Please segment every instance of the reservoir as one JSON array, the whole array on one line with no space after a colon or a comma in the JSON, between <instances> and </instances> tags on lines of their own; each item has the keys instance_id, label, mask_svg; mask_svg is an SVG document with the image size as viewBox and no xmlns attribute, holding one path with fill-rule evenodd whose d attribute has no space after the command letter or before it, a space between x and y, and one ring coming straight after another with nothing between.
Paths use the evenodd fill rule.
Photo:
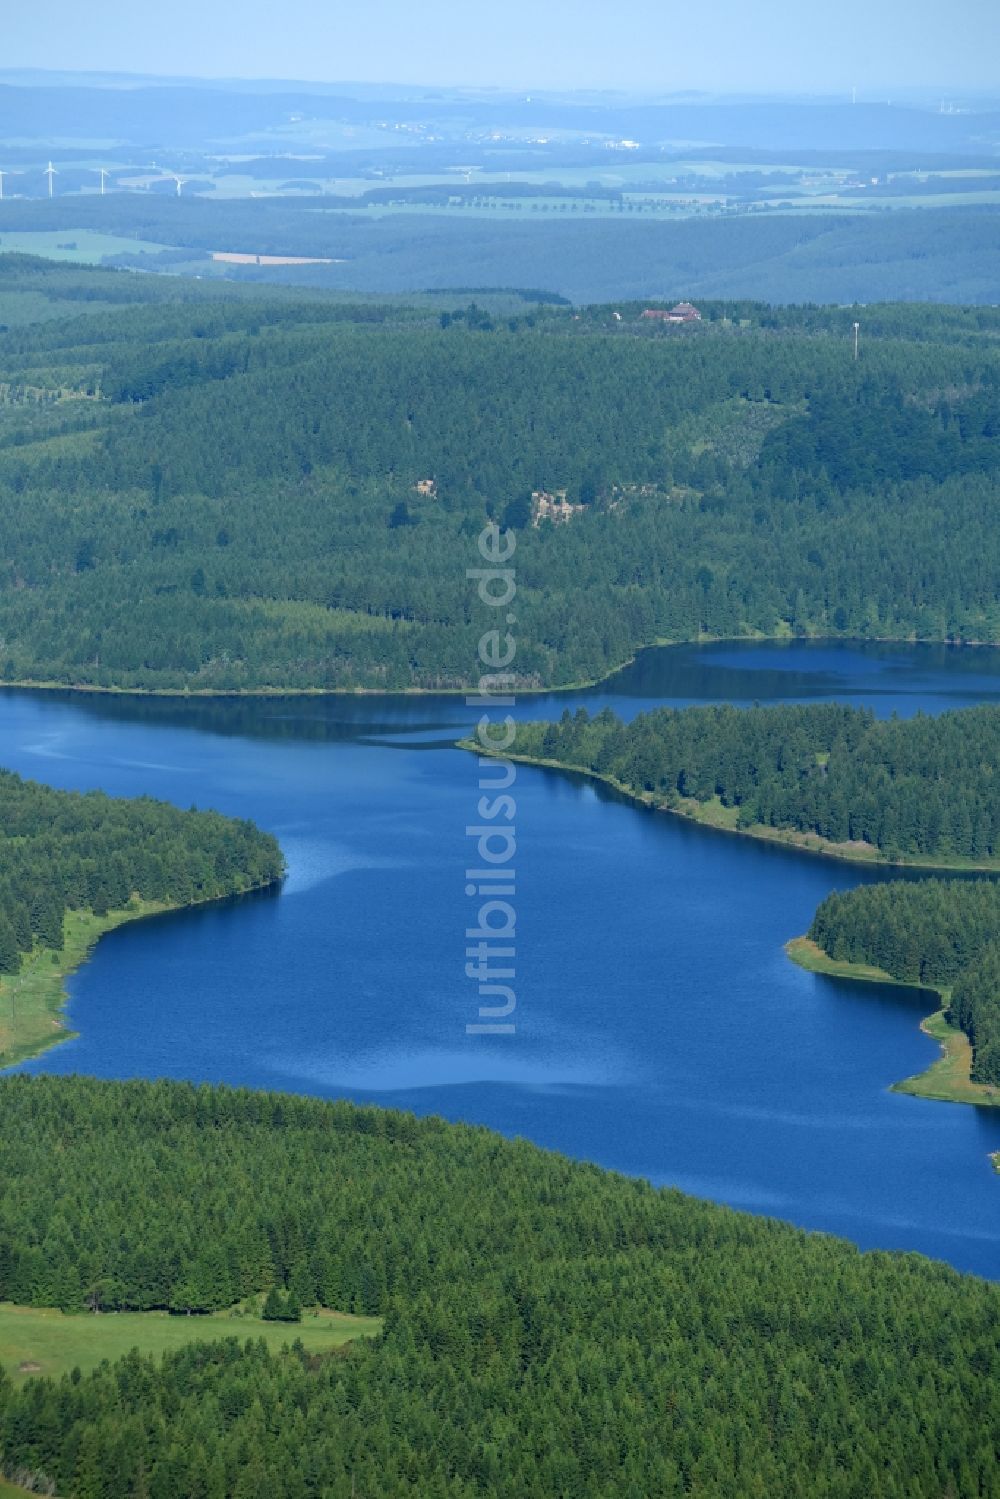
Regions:
<instances>
[{"instance_id":1,"label":"reservoir","mask_svg":"<svg viewBox=\"0 0 1000 1499\"><path fill-rule=\"evenodd\" d=\"M477 759L452 747L476 717L460 697L374 696L197 701L6 691L0 693L0 764L58 787L147 795L251 818L281 839L290 873L281 892L134 924L108 936L70 983L72 1024L81 1034L23 1069L110 1077L167 1076L314 1093L473 1121L662 1184L876 1247L913 1250L989 1276L1000 1275L1000 1182L988 1154L1000 1148L1000 1112L892 1094L890 1083L926 1067L938 1049L917 1027L929 1003L912 992L834 980L802 972L782 952L829 891L888 875L698 828L553 771L517 767L516 1028L512 1035L467 1035L478 1009L477 985L465 976L465 932L476 914L465 888L479 795ZM905 715L1000 701L1000 651L973 648L801 643L676 647L646 652L619 675L591 690L518 699L517 718L556 717L565 709L611 707L625 717L662 704L840 700Z\"/></svg>"}]
</instances>

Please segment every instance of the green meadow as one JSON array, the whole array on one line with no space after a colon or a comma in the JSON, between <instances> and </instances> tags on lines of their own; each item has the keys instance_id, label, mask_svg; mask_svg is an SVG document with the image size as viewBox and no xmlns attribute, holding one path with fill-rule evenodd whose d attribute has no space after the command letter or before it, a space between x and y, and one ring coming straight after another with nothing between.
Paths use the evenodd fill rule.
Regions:
<instances>
[{"instance_id":1,"label":"green meadow","mask_svg":"<svg viewBox=\"0 0 1000 1499\"><path fill-rule=\"evenodd\" d=\"M34 1375L59 1377L78 1367L85 1375L106 1360L115 1361L136 1348L145 1355L158 1356L196 1341L233 1337L264 1340L273 1353L299 1338L309 1353L327 1353L361 1337L375 1337L381 1330L381 1318L349 1315L317 1308L304 1313L301 1323L268 1322L253 1313L225 1312L199 1316L181 1316L163 1312L65 1314L59 1310L24 1307L0 1303L0 1363L16 1383Z\"/></svg>"}]
</instances>

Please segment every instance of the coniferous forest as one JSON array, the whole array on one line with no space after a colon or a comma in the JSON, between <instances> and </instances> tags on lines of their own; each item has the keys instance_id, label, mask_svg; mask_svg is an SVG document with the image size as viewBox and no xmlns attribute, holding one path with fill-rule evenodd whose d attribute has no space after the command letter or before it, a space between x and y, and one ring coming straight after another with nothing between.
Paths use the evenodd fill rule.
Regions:
<instances>
[{"instance_id":1,"label":"coniferous forest","mask_svg":"<svg viewBox=\"0 0 1000 1499\"><path fill-rule=\"evenodd\" d=\"M900 981L924 984L950 991L949 1018L966 1033L973 1047L971 1081L1000 1085L1000 887L990 880L923 880L862 887L849 892L831 894L818 908L808 935L834 960L876 966Z\"/></svg>"},{"instance_id":2,"label":"coniferous forest","mask_svg":"<svg viewBox=\"0 0 1000 1499\"><path fill-rule=\"evenodd\" d=\"M995 1493L1000 1295L992 1285L914 1256L860 1253L846 1243L683 1197L477 1129L344 1104L182 1085L15 1078L0 1086L0 1294L54 1302L206 1307L269 1285L385 1315L383 1337L320 1360L297 1348L274 1356L259 1344L197 1342L157 1364L136 1354L83 1379L0 1381L0 1450L5 1468L63 1495L191 1499L195 1496L308 1496L653 1495L934 1498Z\"/></svg>"},{"instance_id":3,"label":"coniferous forest","mask_svg":"<svg viewBox=\"0 0 1000 1499\"><path fill-rule=\"evenodd\" d=\"M826 704L742 709L726 706L655 710L624 724L607 708L593 718L582 708L556 722L518 725L516 752L605 776L632 791L651 794L662 805L678 809L687 801L718 803L735 814L729 825L742 829L783 829L812 834L859 855L876 853L892 861L989 863L1000 857L1000 795L993 767L1000 762L1000 710L990 707L947 712L937 717L879 720L868 710Z\"/></svg>"},{"instance_id":4,"label":"coniferous forest","mask_svg":"<svg viewBox=\"0 0 1000 1499\"><path fill-rule=\"evenodd\" d=\"M654 711L624 724L607 708L592 719L583 708L557 722L518 725L517 754L598 775L669 810L682 810L693 802L732 810L736 818L715 818L721 825L747 831L777 829L817 835L836 850L858 855L875 852L894 862L991 864L1000 852L1000 805L994 769L1000 754L1000 709L984 707L905 719L878 720L871 712L833 704L739 709L727 706ZM972 1082L1000 1084L1000 887L991 880L892 882L830 895L818 909L808 936L834 961L877 966L897 980L952 990L948 1017L966 1033L973 1047Z\"/></svg>"},{"instance_id":5,"label":"coniferous forest","mask_svg":"<svg viewBox=\"0 0 1000 1499\"><path fill-rule=\"evenodd\" d=\"M317 292L72 269L0 256L0 680L173 693L464 687L476 674L482 615L466 574L487 518L516 533L518 688L593 680L655 641L801 636L1000 643L1000 311L939 306L788 307L704 301L699 324L671 328L631 301L587 308L514 298L516 305L342 300ZM862 1253L846 1242L708 1204L471 1127L341 1103L182 1084L15 1077L0 1082L0 1302L96 1320L136 1311L189 1320L192 1344L159 1360L136 1355L58 1380L0 1374L0 1476L66 1499L359 1499L367 1495L785 1499L984 1499L1000 1493L1000 1291L914 1254ZM862 857L949 867L1000 862L1000 708L882 722L862 709L818 707L660 709L625 725L610 712L518 727L517 753L598 774L665 807L709 809L727 827L816 839ZM136 901L180 905L272 884L285 870L278 843L249 823L154 802L58 792L0 771L0 975L61 944L75 912L104 917ZM991 881L926 880L879 885L824 901L810 934L828 955L950 990L951 1015L973 1042L975 1080L1000 1083L1000 897ZM320 1306L383 1319L381 1335L320 1357L294 1341L299 1310ZM266 1320L289 1320L287 1351L214 1337L211 1312L262 1303Z\"/></svg>"},{"instance_id":6,"label":"coniferous forest","mask_svg":"<svg viewBox=\"0 0 1000 1499\"><path fill-rule=\"evenodd\" d=\"M0 266L0 302L13 318L0 340L0 671L6 679L165 689L461 686L469 681L479 633L466 573L475 536L488 516L518 530L519 673L524 684L564 684L602 676L646 643L713 636L800 635L1000 641L997 575L999 314L994 310L893 306L774 309L758 303L704 303L700 324L680 329L642 318L643 303L579 309L544 305L504 317L462 303L445 312L241 288L220 292L163 278L49 267L5 256ZM542 515L532 495L564 496L573 509L562 523ZM25 299L46 296L44 321L23 322ZM862 318L862 357L853 359L854 318Z\"/></svg>"},{"instance_id":7,"label":"coniferous forest","mask_svg":"<svg viewBox=\"0 0 1000 1499\"><path fill-rule=\"evenodd\" d=\"M88 910L99 916L127 907L132 898L178 906L223 897L276 882L283 872L283 860L276 840L247 822L233 820L212 812L186 811L146 798L124 801L94 791L86 794L59 791L0 770L0 974L17 972L24 956L38 947L59 951L63 946L65 913Z\"/></svg>"}]
</instances>

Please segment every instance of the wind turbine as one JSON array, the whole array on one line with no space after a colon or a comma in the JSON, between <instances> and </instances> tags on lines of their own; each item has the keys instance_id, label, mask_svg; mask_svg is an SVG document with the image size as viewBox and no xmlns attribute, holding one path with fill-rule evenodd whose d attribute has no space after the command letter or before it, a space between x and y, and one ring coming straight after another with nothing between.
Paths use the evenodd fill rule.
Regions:
<instances>
[{"instance_id":1,"label":"wind turbine","mask_svg":"<svg viewBox=\"0 0 1000 1499\"><path fill-rule=\"evenodd\" d=\"M105 196L105 186L106 180L109 174L107 170L103 168L98 169L100 176L100 195Z\"/></svg>"},{"instance_id":2,"label":"wind turbine","mask_svg":"<svg viewBox=\"0 0 1000 1499\"><path fill-rule=\"evenodd\" d=\"M176 185L176 195L180 198L182 191L182 187L187 180L181 177L171 173Z\"/></svg>"},{"instance_id":3,"label":"wind turbine","mask_svg":"<svg viewBox=\"0 0 1000 1499\"><path fill-rule=\"evenodd\" d=\"M58 175L57 171L52 164L50 160L44 174L48 180L48 196L52 199L54 190L53 185L53 179L55 175Z\"/></svg>"},{"instance_id":4,"label":"wind turbine","mask_svg":"<svg viewBox=\"0 0 1000 1499\"><path fill-rule=\"evenodd\" d=\"M3 187L4 178L9 174L5 170L0 170L0 201L2 201L4 196Z\"/></svg>"}]
</instances>

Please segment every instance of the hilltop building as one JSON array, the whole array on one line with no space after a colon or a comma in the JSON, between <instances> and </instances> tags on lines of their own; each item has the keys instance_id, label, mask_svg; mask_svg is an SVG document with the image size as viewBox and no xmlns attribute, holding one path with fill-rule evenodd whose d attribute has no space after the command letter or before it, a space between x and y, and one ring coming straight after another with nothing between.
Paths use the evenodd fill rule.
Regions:
<instances>
[{"instance_id":1,"label":"hilltop building","mask_svg":"<svg viewBox=\"0 0 1000 1499\"><path fill-rule=\"evenodd\" d=\"M669 310L658 308L648 308L643 311L642 317L646 319L653 319L673 323L691 323L701 320L701 314L690 302L680 302Z\"/></svg>"}]
</instances>

